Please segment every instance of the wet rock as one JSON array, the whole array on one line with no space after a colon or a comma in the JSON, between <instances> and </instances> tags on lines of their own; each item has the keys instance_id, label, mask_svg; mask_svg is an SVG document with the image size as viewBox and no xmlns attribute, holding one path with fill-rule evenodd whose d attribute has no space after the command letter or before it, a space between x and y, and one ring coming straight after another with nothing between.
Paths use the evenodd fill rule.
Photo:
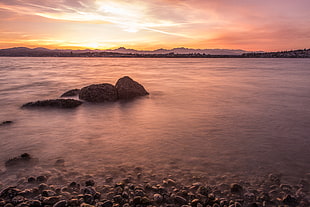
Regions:
<instances>
[{"instance_id":1,"label":"wet rock","mask_svg":"<svg viewBox=\"0 0 310 207\"><path fill-rule=\"evenodd\" d=\"M154 194L153 196L153 200L157 203L161 203L163 200L163 196L159 194Z\"/></svg>"},{"instance_id":2,"label":"wet rock","mask_svg":"<svg viewBox=\"0 0 310 207\"><path fill-rule=\"evenodd\" d=\"M51 190L45 190L42 192L42 196L47 197L55 196L56 194L57 193Z\"/></svg>"},{"instance_id":3,"label":"wet rock","mask_svg":"<svg viewBox=\"0 0 310 207\"><path fill-rule=\"evenodd\" d=\"M91 102L99 102L112 101L116 101L118 98L117 92L116 88L113 85L106 83L102 84L95 84L82 88L79 94L79 98L86 101Z\"/></svg>"},{"instance_id":4,"label":"wet rock","mask_svg":"<svg viewBox=\"0 0 310 207\"><path fill-rule=\"evenodd\" d=\"M298 204L298 203L297 199L291 196L292 195L288 195L284 197L283 202L285 205L293 206L297 206Z\"/></svg>"},{"instance_id":5,"label":"wet rock","mask_svg":"<svg viewBox=\"0 0 310 207\"><path fill-rule=\"evenodd\" d=\"M38 159L32 158L29 153L24 153L19 156L20 157L15 157L6 161L5 164L5 165L7 168L14 167L23 167L30 166L34 165L38 163Z\"/></svg>"},{"instance_id":6,"label":"wet rock","mask_svg":"<svg viewBox=\"0 0 310 207\"><path fill-rule=\"evenodd\" d=\"M113 197L114 202L117 203L122 204L123 203L123 199L121 195L117 195Z\"/></svg>"},{"instance_id":7,"label":"wet rock","mask_svg":"<svg viewBox=\"0 0 310 207\"><path fill-rule=\"evenodd\" d=\"M68 203L66 200L62 200L60 201L59 201L52 206L54 207L66 207Z\"/></svg>"},{"instance_id":8,"label":"wet rock","mask_svg":"<svg viewBox=\"0 0 310 207\"><path fill-rule=\"evenodd\" d=\"M58 196L54 196L50 197L47 197L43 198L43 202L41 202L45 205L53 205L60 201L60 197Z\"/></svg>"},{"instance_id":9,"label":"wet rock","mask_svg":"<svg viewBox=\"0 0 310 207\"><path fill-rule=\"evenodd\" d=\"M61 108L75 108L81 105L82 103L81 101L72 99L51 99L49 100L42 100L34 102L30 102L23 105L22 107L30 108L31 107L44 107Z\"/></svg>"},{"instance_id":10,"label":"wet rock","mask_svg":"<svg viewBox=\"0 0 310 207\"><path fill-rule=\"evenodd\" d=\"M109 200L106 201L101 204L101 207L112 207L113 206L113 202Z\"/></svg>"},{"instance_id":11,"label":"wet rock","mask_svg":"<svg viewBox=\"0 0 310 207\"><path fill-rule=\"evenodd\" d=\"M25 201L26 199L22 196L19 195L15 196L13 199L12 197L12 202L11 200L12 204L16 205Z\"/></svg>"},{"instance_id":12,"label":"wet rock","mask_svg":"<svg viewBox=\"0 0 310 207\"><path fill-rule=\"evenodd\" d=\"M45 190L49 188L47 184L46 183L43 183L39 184L38 189L40 193L41 191L41 193Z\"/></svg>"},{"instance_id":13,"label":"wet rock","mask_svg":"<svg viewBox=\"0 0 310 207\"><path fill-rule=\"evenodd\" d=\"M236 194L241 194L243 191L243 187L241 185L234 183L236 184L232 184L231 187L230 191L231 189L231 193Z\"/></svg>"},{"instance_id":14,"label":"wet rock","mask_svg":"<svg viewBox=\"0 0 310 207\"><path fill-rule=\"evenodd\" d=\"M57 167L64 167L65 165L65 160L63 159L60 159L56 160L54 165Z\"/></svg>"},{"instance_id":15,"label":"wet rock","mask_svg":"<svg viewBox=\"0 0 310 207\"><path fill-rule=\"evenodd\" d=\"M144 96L149 94L142 85L135 81L129 77L128 76L124 76L118 80L115 86L117 90L119 99L130 99L134 98L138 96Z\"/></svg>"},{"instance_id":16,"label":"wet rock","mask_svg":"<svg viewBox=\"0 0 310 207\"><path fill-rule=\"evenodd\" d=\"M38 176L36 179L37 182L40 183L46 183L47 181L47 177L42 175L43 176Z\"/></svg>"},{"instance_id":17,"label":"wet rock","mask_svg":"<svg viewBox=\"0 0 310 207\"><path fill-rule=\"evenodd\" d=\"M20 191L20 190L14 187L9 187L5 189L0 193L0 198L2 198L6 200L10 200L16 196L17 196Z\"/></svg>"},{"instance_id":18,"label":"wet rock","mask_svg":"<svg viewBox=\"0 0 310 207\"><path fill-rule=\"evenodd\" d=\"M96 194L96 191L93 187L89 186L87 187L86 187L83 189L82 190L83 194L89 194L93 196Z\"/></svg>"},{"instance_id":19,"label":"wet rock","mask_svg":"<svg viewBox=\"0 0 310 207\"><path fill-rule=\"evenodd\" d=\"M8 125L13 123L13 121L2 121L4 122L0 123L0 126Z\"/></svg>"},{"instance_id":20,"label":"wet rock","mask_svg":"<svg viewBox=\"0 0 310 207\"><path fill-rule=\"evenodd\" d=\"M271 182L275 184L280 184L280 176L279 176L275 174L269 174L268 177Z\"/></svg>"},{"instance_id":21,"label":"wet rock","mask_svg":"<svg viewBox=\"0 0 310 207\"><path fill-rule=\"evenodd\" d=\"M70 90L62 94L61 97L66 97L75 96L79 95L80 91L80 89L73 89L71 90Z\"/></svg>"},{"instance_id":22,"label":"wet rock","mask_svg":"<svg viewBox=\"0 0 310 207\"><path fill-rule=\"evenodd\" d=\"M85 185L88 186L94 186L95 185L95 181L93 180L89 180L85 182Z\"/></svg>"},{"instance_id":23,"label":"wet rock","mask_svg":"<svg viewBox=\"0 0 310 207\"><path fill-rule=\"evenodd\" d=\"M32 207L41 207L42 204L41 203L39 200L33 200L28 203L30 203L29 206Z\"/></svg>"},{"instance_id":24,"label":"wet rock","mask_svg":"<svg viewBox=\"0 0 310 207\"><path fill-rule=\"evenodd\" d=\"M183 205L189 204L188 203L185 198L184 198L180 196L176 196L174 199L176 204Z\"/></svg>"},{"instance_id":25,"label":"wet rock","mask_svg":"<svg viewBox=\"0 0 310 207\"><path fill-rule=\"evenodd\" d=\"M202 194L200 195L208 196L209 192L210 194L212 190L209 186L200 186L197 191L197 193Z\"/></svg>"},{"instance_id":26,"label":"wet rock","mask_svg":"<svg viewBox=\"0 0 310 207\"><path fill-rule=\"evenodd\" d=\"M83 197L85 203L89 204L93 204L94 200L94 197L90 194L85 194Z\"/></svg>"}]
</instances>

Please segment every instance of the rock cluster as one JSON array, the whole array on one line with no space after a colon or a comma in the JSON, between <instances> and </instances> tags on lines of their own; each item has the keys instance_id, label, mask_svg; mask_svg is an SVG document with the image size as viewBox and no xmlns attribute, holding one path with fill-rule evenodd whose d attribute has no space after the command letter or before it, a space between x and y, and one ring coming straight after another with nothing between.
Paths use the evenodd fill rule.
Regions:
<instances>
[{"instance_id":1,"label":"rock cluster","mask_svg":"<svg viewBox=\"0 0 310 207\"><path fill-rule=\"evenodd\" d=\"M149 94L142 85L127 76L124 76L118 80L115 86L111 84L106 83L102 84L95 84L88 86L85 87L80 90L79 97L81 99L90 102L100 102L111 101L132 99L139 96L144 96Z\"/></svg>"},{"instance_id":2,"label":"rock cluster","mask_svg":"<svg viewBox=\"0 0 310 207\"><path fill-rule=\"evenodd\" d=\"M61 97L77 96L82 100L89 102L104 102L108 101L111 102L119 100L124 100L132 99L139 96L144 96L149 94L142 85L127 76L124 76L118 80L115 86L111 84L107 83L99 84L94 84L84 87L81 89L73 89L68 91L61 95ZM50 100L42 100L34 102L30 102L23 105L22 107L45 107L66 108L74 108L82 104L82 102L78 100L72 99L52 99Z\"/></svg>"}]
</instances>

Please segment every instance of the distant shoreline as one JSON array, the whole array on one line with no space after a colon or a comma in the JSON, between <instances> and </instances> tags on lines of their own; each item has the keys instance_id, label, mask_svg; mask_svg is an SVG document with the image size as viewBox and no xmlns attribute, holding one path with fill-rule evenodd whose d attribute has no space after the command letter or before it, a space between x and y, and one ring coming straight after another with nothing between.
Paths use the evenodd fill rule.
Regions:
<instances>
[{"instance_id":1,"label":"distant shoreline","mask_svg":"<svg viewBox=\"0 0 310 207\"><path fill-rule=\"evenodd\" d=\"M173 52L165 53L151 53L121 52L98 51L92 50L87 51L71 50L58 50L40 49L18 48L11 48L7 49L0 49L0 57L105 57L128 58L310 58L310 49L296 50L276 52L250 52L239 54L210 54L197 52L193 53L177 53Z\"/></svg>"}]
</instances>

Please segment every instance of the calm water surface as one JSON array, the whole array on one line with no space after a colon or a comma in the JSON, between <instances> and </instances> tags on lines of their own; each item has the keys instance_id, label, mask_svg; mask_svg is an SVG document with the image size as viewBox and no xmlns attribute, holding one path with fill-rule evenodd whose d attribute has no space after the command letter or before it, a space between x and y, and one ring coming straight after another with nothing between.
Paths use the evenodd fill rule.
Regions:
<instances>
[{"instance_id":1,"label":"calm water surface","mask_svg":"<svg viewBox=\"0 0 310 207\"><path fill-rule=\"evenodd\" d=\"M0 162L4 163L7 159L27 152L40 159L43 168L53 164L58 159L65 159L67 166L84 172L108 166L130 165L168 171L176 168L219 175L263 176L272 172L280 173L291 178L300 178L310 171L310 59L155 59L81 58L0 58L0 121L13 120L13 124L0 127ZM28 110L19 107L26 102L59 97L65 91L96 83L114 83L125 74L142 83L149 92L149 96L126 102L94 104L86 103L73 110L48 109ZM6 171L2 163L1 170Z\"/></svg>"}]
</instances>

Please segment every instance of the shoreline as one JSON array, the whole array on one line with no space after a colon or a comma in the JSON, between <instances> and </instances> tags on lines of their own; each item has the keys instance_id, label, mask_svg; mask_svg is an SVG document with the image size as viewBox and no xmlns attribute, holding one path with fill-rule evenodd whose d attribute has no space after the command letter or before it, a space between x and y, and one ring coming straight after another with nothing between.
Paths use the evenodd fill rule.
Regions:
<instances>
[{"instance_id":1,"label":"shoreline","mask_svg":"<svg viewBox=\"0 0 310 207\"><path fill-rule=\"evenodd\" d=\"M310 205L310 197L309 192L310 188L309 181L310 175L293 184L288 184L281 180L281 175L271 174L261 178L256 177L251 181L241 180L237 177L219 176L209 176L206 174L197 174L184 170L166 172L162 172L141 167L127 166L112 167L101 170L101 173L93 172L90 168L89 173L80 173L64 166L62 162L58 162L59 165L49 169L41 169L40 167L22 168L13 168L1 173L1 181L3 182L3 177L11 175L11 185L6 185L0 184L0 206L52 206L56 207L69 206L82 206L86 207L97 206L168 206L172 207L177 206L203 206L220 207L224 206L231 207L243 206L247 207L264 206L298 206L305 207ZM12 175L15 172L16 176Z\"/></svg>"}]
</instances>

